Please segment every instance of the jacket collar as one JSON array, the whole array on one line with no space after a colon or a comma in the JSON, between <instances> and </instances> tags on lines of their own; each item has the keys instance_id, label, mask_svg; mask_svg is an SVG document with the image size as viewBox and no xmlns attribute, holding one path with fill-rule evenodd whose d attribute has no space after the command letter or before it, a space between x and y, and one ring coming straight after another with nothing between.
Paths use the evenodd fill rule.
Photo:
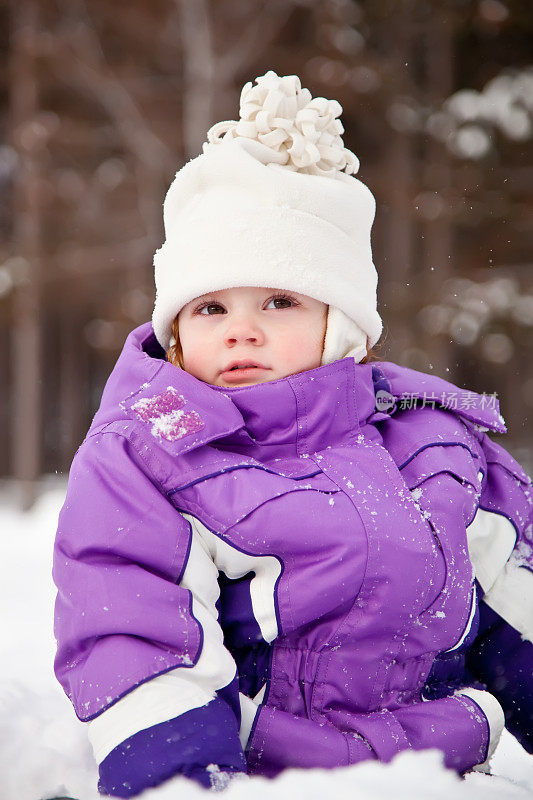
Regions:
<instances>
[{"instance_id":1,"label":"jacket collar","mask_svg":"<svg viewBox=\"0 0 533 800\"><path fill-rule=\"evenodd\" d=\"M242 387L221 387L207 384L166 361L149 321L131 332L103 393L101 406L91 428L117 420L117 406L130 418L139 419L139 403L156 404L162 398L161 408L176 398L191 424L184 434L165 440L164 435L160 442L174 453L183 453L215 440L218 447L234 450L261 460L301 456L335 445L350 444L364 428L365 436L375 435L379 439L374 424L395 414L406 395L419 398L436 397L435 408L442 404L442 393L466 393L470 402L450 410L489 429L506 431L497 404L483 406L478 394L462 390L438 377L412 370L390 362L357 363L349 357L273 381ZM375 405L377 391L389 393L388 403ZM154 423L151 416L145 422Z\"/></svg>"},{"instance_id":2,"label":"jacket collar","mask_svg":"<svg viewBox=\"0 0 533 800\"><path fill-rule=\"evenodd\" d=\"M291 455L302 456L335 445L350 444L357 435L369 416L375 411L375 397L372 378L372 369L370 365L356 364L353 358L349 357L272 381L249 386L228 388L215 386L210 389L228 399L242 416L244 437L250 437L256 446L268 448L270 452L279 451L276 455Z\"/></svg>"},{"instance_id":3,"label":"jacket collar","mask_svg":"<svg viewBox=\"0 0 533 800\"><path fill-rule=\"evenodd\" d=\"M173 452L186 452L210 441L217 440L217 446L233 449L261 459L302 455L336 444L349 443L376 408L371 366L359 364L349 357L309 370L272 381L243 387L223 387L207 384L164 360L164 352L155 337L151 323L145 323L131 332L103 393L101 407L93 422L93 427L110 422L119 405L130 417L143 401L149 402L171 391L184 399L183 409L198 415L195 435L185 435L173 443Z\"/></svg>"}]
</instances>

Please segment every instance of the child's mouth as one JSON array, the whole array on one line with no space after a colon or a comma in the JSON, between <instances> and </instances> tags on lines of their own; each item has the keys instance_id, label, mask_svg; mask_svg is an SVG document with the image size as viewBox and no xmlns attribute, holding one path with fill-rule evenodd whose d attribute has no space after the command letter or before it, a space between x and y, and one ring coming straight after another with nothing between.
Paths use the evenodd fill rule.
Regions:
<instances>
[{"instance_id":1,"label":"child's mouth","mask_svg":"<svg viewBox=\"0 0 533 800\"><path fill-rule=\"evenodd\" d=\"M241 367L237 366L223 372L222 376L225 380L230 381L239 380L247 377L251 375L256 371L265 369L258 366L251 366Z\"/></svg>"}]
</instances>

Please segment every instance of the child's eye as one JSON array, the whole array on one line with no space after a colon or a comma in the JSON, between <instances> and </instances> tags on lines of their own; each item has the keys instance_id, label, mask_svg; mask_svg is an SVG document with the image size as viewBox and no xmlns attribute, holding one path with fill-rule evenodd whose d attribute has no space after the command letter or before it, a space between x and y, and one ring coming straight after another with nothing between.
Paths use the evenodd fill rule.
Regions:
<instances>
[{"instance_id":1,"label":"child's eye","mask_svg":"<svg viewBox=\"0 0 533 800\"><path fill-rule=\"evenodd\" d=\"M216 314L222 314L226 313L225 307L213 300L210 302L205 303L197 308L194 313L197 314L201 314L205 317L209 316L210 317ZM294 298L284 294L280 294L270 298L265 308L273 307L269 304L274 303L273 309L289 308L292 306L297 306L298 304Z\"/></svg>"},{"instance_id":2,"label":"child's eye","mask_svg":"<svg viewBox=\"0 0 533 800\"><path fill-rule=\"evenodd\" d=\"M277 295L269 300L268 303L269 304L273 302L283 302L292 304L293 306L297 304L294 299L289 296L285 295ZM285 308L290 307L286 305L284 306L276 306L276 308Z\"/></svg>"},{"instance_id":3,"label":"child's eye","mask_svg":"<svg viewBox=\"0 0 533 800\"><path fill-rule=\"evenodd\" d=\"M214 308L223 308L220 304L213 302L209 303L207 303L199 308L200 309L197 309L196 313L201 314L205 309ZM207 315L211 315L209 313L209 311Z\"/></svg>"}]
</instances>

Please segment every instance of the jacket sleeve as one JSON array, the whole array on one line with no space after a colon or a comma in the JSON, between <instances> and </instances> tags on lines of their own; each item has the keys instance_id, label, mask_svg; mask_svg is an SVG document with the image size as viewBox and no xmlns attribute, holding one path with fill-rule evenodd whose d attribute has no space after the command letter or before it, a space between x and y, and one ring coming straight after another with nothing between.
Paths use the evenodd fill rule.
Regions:
<instances>
[{"instance_id":1,"label":"jacket sleeve","mask_svg":"<svg viewBox=\"0 0 533 800\"><path fill-rule=\"evenodd\" d=\"M224 645L215 605L219 593L217 568L190 525L168 500L156 475L157 457L132 444L129 438L112 431L101 431L85 440L72 462L66 499L60 513L54 552L53 578L58 589L55 611L56 653L55 672L81 720L88 723L90 737L99 767L99 791L118 797L131 797L176 775L185 775L208 787L216 784L221 774L246 771L239 731L241 717L235 661Z\"/></svg>"},{"instance_id":2,"label":"jacket sleeve","mask_svg":"<svg viewBox=\"0 0 533 800\"><path fill-rule=\"evenodd\" d=\"M480 439L483 451L485 475L478 511L467 531L469 550L483 595L480 605L480 625L478 635L467 654L467 665L472 672L499 700L504 710L506 726L528 752L533 753L533 501L531 480L514 458L501 446L484 435Z\"/></svg>"}]
</instances>

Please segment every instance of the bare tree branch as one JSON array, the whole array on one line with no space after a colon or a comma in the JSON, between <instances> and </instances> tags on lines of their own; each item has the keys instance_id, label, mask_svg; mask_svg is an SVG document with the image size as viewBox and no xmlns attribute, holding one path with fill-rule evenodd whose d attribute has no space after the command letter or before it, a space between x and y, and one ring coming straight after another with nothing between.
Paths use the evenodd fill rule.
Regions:
<instances>
[{"instance_id":1,"label":"bare tree branch","mask_svg":"<svg viewBox=\"0 0 533 800\"><path fill-rule=\"evenodd\" d=\"M216 98L233 86L236 74L255 60L271 45L289 17L293 7L292 0L266 0L258 13L254 13L252 19L235 45L219 56L215 53L213 41L214 37L210 0L176 0L176 6L180 16L180 26L184 66L183 129L185 157L189 158L196 154L200 144L205 138L206 132L214 121Z\"/></svg>"},{"instance_id":2,"label":"bare tree branch","mask_svg":"<svg viewBox=\"0 0 533 800\"><path fill-rule=\"evenodd\" d=\"M116 125L127 147L141 162L151 169L168 171L175 162L175 155L159 137L150 128L131 95L120 80L114 75L106 61L95 27L88 13L84 0L78 0L77 5L85 19L85 24L73 26L71 22L63 27L65 35L62 43L73 51L70 60L78 77L62 72L60 78L65 81L75 82L81 78L94 96L100 102ZM72 2L69 2L68 13L72 16ZM65 62L58 60L57 65L60 69ZM67 9L64 18L68 19Z\"/></svg>"},{"instance_id":3,"label":"bare tree branch","mask_svg":"<svg viewBox=\"0 0 533 800\"><path fill-rule=\"evenodd\" d=\"M182 124L185 155L186 160L194 155L213 120L216 79L213 48L212 25L208 0L196 0L192 3L188 0L175 0L179 16L183 57L184 81Z\"/></svg>"},{"instance_id":4,"label":"bare tree branch","mask_svg":"<svg viewBox=\"0 0 533 800\"><path fill-rule=\"evenodd\" d=\"M232 83L234 75L243 70L248 64L253 63L270 47L287 21L294 7L292 0L266 0L258 13L254 14L251 21L234 47L227 51L217 59L216 73L217 79L222 85Z\"/></svg>"}]
</instances>

